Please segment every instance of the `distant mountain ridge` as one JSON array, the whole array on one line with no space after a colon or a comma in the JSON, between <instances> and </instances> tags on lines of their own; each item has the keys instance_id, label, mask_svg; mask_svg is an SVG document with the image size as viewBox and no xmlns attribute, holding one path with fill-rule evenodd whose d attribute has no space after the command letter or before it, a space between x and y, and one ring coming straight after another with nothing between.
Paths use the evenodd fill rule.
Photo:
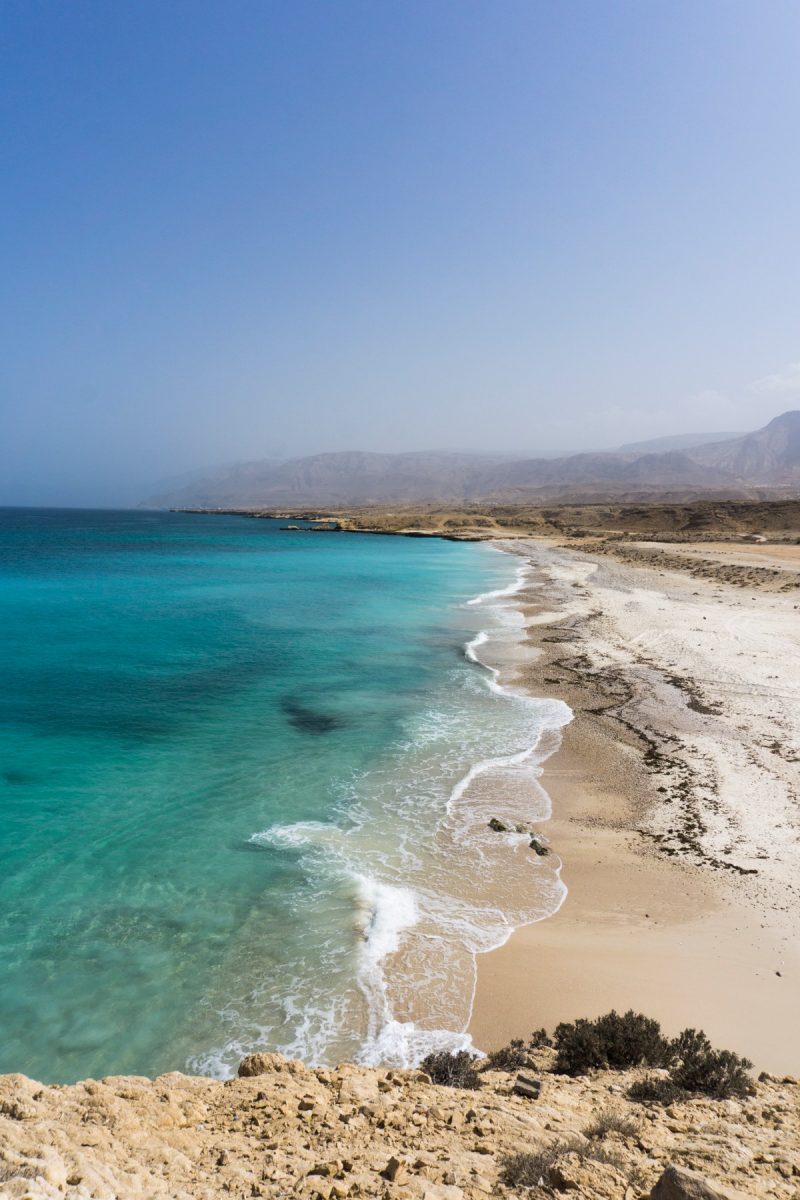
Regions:
<instances>
[{"instance_id":1,"label":"distant mountain ridge","mask_svg":"<svg viewBox=\"0 0 800 1200\"><path fill-rule=\"evenodd\" d=\"M614 452L586 453L558 458L514 458L510 456L435 452L388 454L351 451L326 453L282 462L263 460L218 469L193 477L187 485L149 498L143 503L149 507L246 508L292 508L423 502L532 501L582 494L594 496L713 490L737 494L749 488L800 488L800 411L790 411L776 417L759 431L688 447L646 452L647 443Z\"/></svg>"},{"instance_id":2,"label":"distant mountain ridge","mask_svg":"<svg viewBox=\"0 0 800 1200\"><path fill-rule=\"evenodd\" d=\"M699 464L708 464L733 476L755 482L768 482L774 484L793 484L800 478L800 411L789 411L775 418L760 430L737 439L703 446L691 453Z\"/></svg>"},{"instance_id":3,"label":"distant mountain ridge","mask_svg":"<svg viewBox=\"0 0 800 1200\"><path fill-rule=\"evenodd\" d=\"M475 455L440 452L415 452L394 454L349 451L324 453L276 464L272 461L246 463L213 473L185 488L160 494L144 502L151 507L225 507L334 505L343 504L402 501L463 495L479 485L486 473L508 461L509 455Z\"/></svg>"},{"instance_id":4,"label":"distant mountain ridge","mask_svg":"<svg viewBox=\"0 0 800 1200\"><path fill-rule=\"evenodd\" d=\"M746 435L741 431L733 432L717 432L701 434L687 434L669 435L639 442L623 444L616 449L620 453L637 453L642 454L659 453L675 450L689 450L703 445L736 439Z\"/></svg>"}]
</instances>

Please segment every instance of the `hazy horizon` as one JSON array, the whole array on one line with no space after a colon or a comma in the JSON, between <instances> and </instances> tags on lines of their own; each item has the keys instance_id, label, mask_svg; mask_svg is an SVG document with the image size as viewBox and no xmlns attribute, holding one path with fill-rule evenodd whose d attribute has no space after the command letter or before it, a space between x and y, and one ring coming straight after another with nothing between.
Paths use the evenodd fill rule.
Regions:
<instances>
[{"instance_id":1,"label":"hazy horizon","mask_svg":"<svg viewBox=\"0 0 800 1200\"><path fill-rule=\"evenodd\" d=\"M5 186L0 201L3 227L2 504L134 504L167 479L216 465L344 450L489 452L547 456L608 448L667 435L755 429L800 402L796 297L800 236L795 214L800 168L792 152L800 106L800 9L785 0L588 4L416 2L268 5L254 2L115 5L9 0L0 9Z\"/></svg>"}]
</instances>

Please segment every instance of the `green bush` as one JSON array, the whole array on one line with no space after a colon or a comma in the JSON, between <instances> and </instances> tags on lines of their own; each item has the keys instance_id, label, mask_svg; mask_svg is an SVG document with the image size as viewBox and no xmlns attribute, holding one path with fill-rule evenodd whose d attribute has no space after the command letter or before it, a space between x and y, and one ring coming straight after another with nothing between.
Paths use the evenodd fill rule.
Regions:
<instances>
[{"instance_id":1,"label":"green bush","mask_svg":"<svg viewBox=\"0 0 800 1200\"><path fill-rule=\"evenodd\" d=\"M557 1051L556 1071L563 1074L574 1075L584 1074L593 1069L608 1067L615 1069L624 1069L646 1063L650 1065L662 1065L670 1060L670 1045L661 1033L658 1022L632 1011L620 1015L613 1011L592 1021L580 1019L572 1023L562 1023L555 1029L555 1043Z\"/></svg>"},{"instance_id":2,"label":"green bush","mask_svg":"<svg viewBox=\"0 0 800 1200\"><path fill-rule=\"evenodd\" d=\"M753 1087L748 1073L752 1066L750 1061L728 1050L715 1050L704 1032L687 1028L670 1044L674 1061L669 1077L676 1086L688 1092L698 1092L713 1098L721 1099L748 1095Z\"/></svg>"},{"instance_id":3,"label":"green bush","mask_svg":"<svg viewBox=\"0 0 800 1200\"><path fill-rule=\"evenodd\" d=\"M465 1050L454 1053L444 1051L428 1055L421 1064L421 1069L429 1075L434 1084L469 1089L478 1089L481 1085L481 1079L476 1067L476 1059Z\"/></svg>"}]
</instances>

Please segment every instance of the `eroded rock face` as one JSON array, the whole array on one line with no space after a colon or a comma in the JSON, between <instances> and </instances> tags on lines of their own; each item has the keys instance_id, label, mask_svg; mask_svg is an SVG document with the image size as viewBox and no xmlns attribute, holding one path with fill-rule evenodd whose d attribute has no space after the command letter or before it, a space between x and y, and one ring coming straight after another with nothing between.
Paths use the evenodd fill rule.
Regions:
<instances>
[{"instance_id":1,"label":"eroded rock face","mask_svg":"<svg viewBox=\"0 0 800 1200\"><path fill-rule=\"evenodd\" d=\"M513 1094L514 1073L485 1072L483 1088L472 1092L435 1086L422 1072L340 1067L316 1070L272 1054L251 1055L242 1062L240 1078L222 1082L173 1073L156 1078L115 1077L63 1087L46 1087L18 1075L0 1078L0 1197L37 1200L243 1200L255 1197L339 1200L379 1197L383 1200L471 1200L528 1194L502 1182L506 1157L560 1145L550 1178L551 1190L582 1200L728 1200L732 1197L796 1198L800 1189L800 1088L795 1081L768 1078L755 1085L755 1095L742 1101L694 1100L664 1108L633 1104L624 1093L638 1074L602 1072L591 1078L571 1079L551 1074L552 1051L537 1052L536 1070L544 1085L538 1101ZM597 1122L609 1109L624 1121ZM591 1127L607 1128L602 1138Z\"/></svg>"}]
</instances>

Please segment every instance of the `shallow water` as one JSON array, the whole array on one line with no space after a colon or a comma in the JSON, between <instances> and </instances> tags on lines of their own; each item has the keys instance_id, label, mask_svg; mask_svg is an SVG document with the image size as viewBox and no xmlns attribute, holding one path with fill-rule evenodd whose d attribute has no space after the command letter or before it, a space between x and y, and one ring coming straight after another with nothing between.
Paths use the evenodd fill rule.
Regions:
<instances>
[{"instance_id":1,"label":"shallow water","mask_svg":"<svg viewBox=\"0 0 800 1200\"><path fill-rule=\"evenodd\" d=\"M311 1060L415 1061L433 1045L463 1045L478 951L500 943L513 926L557 908L564 891L551 864L530 854L525 837L487 833L489 814L542 820L550 807L535 778L548 737L569 715L562 704L508 695L481 662L503 662L518 634L508 596L474 597L514 586L516 561L485 546L387 537L280 532L280 522L162 513L5 510L0 517L0 1071L21 1071L47 1081L186 1068L225 1075L246 1050L268 1046Z\"/></svg>"}]
</instances>

